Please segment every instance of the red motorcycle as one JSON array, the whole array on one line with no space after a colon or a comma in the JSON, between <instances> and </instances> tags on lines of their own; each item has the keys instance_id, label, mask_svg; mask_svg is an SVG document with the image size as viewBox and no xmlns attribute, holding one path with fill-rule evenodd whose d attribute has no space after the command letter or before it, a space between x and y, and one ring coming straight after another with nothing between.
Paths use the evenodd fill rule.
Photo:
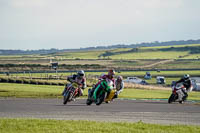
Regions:
<instances>
[{"instance_id":1,"label":"red motorcycle","mask_svg":"<svg viewBox=\"0 0 200 133\"><path fill-rule=\"evenodd\" d=\"M79 86L80 88L79 84L74 82L75 83L70 84L67 88L63 95L63 104L67 104L67 102L69 102L76 98L79 94L78 95L79 91Z\"/></svg>"}]
</instances>

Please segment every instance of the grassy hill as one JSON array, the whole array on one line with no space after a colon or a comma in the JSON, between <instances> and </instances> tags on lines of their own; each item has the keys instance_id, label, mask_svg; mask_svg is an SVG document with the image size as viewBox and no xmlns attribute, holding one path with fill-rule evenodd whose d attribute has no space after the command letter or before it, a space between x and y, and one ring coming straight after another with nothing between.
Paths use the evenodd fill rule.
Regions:
<instances>
[{"instance_id":1,"label":"grassy hill","mask_svg":"<svg viewBox=\"0 0 200 133\"><path fill-rule=\"evenodd\" d=\"M130 59L176 59L195 59L200 58L200 44L196 44L190 45L192 44L188 45L182 45L168 46L150 47L130 48L122 48L111 50L88 51L70 52L66 52L54 54L54 56L58 56L63 59Z\"/></svg>"},{"instance_id":2,"label":"grassy hill","mask_svg":"<svg viewBox=\"0 0 200 133\"><path fill-rule=\"evenodd\" d=\"M50 59L54 62L58 62L60 66L59 69L62 70L73 70L73 68L81 69L87 69L86 65L90 65L95 66L94 68L90 67L89 69L97 69L101 68L106 69L105 67L120 69L141 69L145 68L152 69L156 68L161 69L175 69L180 68L185 69L191 68L193 69L200 68L200 44L191 44L187 45L182 45L151 47L126 48L122 48L106 50L98 50L82 51L64 52L42 55L14 55L0 56L0 60L1 64L24 64L24 68L23 66L8 68L4 66L0 66L0 70L3 71L7 70L8 71L18 71L31 70L35 71L36 70L40 70L41 66L41 70L50 70ZM25 64L33 64L39 67L35 68Z\"/></svg>"}]
</instances>

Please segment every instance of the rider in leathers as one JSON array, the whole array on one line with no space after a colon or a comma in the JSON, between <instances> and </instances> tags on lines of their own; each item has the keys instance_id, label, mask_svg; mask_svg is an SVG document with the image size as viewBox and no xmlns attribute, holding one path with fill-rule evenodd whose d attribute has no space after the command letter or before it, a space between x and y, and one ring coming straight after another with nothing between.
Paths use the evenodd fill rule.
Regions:
<instances>
[{"instance_id":1,"label":"rider in leathers","mask_svg":"<svg viewBox=\"0 0 200 133\"><path fill-rule=\"evenodd\" d=\"M79 89L78 96L82 96L83 95L83 91L87 86L86 85L86 81L85 74L83 70L81 70L77 72L78 73L71 76L68 76L67 79L70 83L70 84L67 84L62 94L64 94L64 92L66 91L66 87L67 89L69 85L73 83L75 82L79 84L80 88Z\"/></svg>"},{"instance_id":2,"label":"rider in leathers","mask_svg":"<svg viewBox=\"0 0 200 133\"><path fill-rule=\"evenodd\" d=\"M181 77L181 79L177 81L175 85L179 83L183 83L183 84L185 88L186 89L182 89L183 94L184 92L183 101L185 101L188 96L187 92L191 91L192 87L192 85L191 80L189 74L185 74L183 77L182 79Z\"/></svg>"},{"instance_id":3,"label":"rider in leathers","mask_svg":"<svg viewBox=\"0 0 200 133\"><path fill-rule=\"evenodd\" d=\"M116 92L114 96L114 98L118 98L118 96L123 90L124 86L123 77L122 76L118 76L116 80L115 79L115 84Z\"/></svg>"}]
</instances>

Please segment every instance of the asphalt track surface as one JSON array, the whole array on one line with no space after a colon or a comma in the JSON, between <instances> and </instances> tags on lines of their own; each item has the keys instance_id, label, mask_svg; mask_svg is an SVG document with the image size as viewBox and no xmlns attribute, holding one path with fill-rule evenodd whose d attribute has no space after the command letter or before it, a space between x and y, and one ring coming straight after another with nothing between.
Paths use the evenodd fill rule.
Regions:
<instances>
[{"instance_id":1,"label":"asphalt track surface","mask_svg":"<svg viewBox=\"0 0 200 133\"><path fill-rule=\"evenodd\" d=\"M161 100L124 100L118 99L108 104L104 103L99 106L94 105L93 103L90 107L86 105L86 99L76 99L76 101L71 102L66 105L62 105L62 99L36 99L14 98L0 98L0 118L43 118L48 119L71 120L83 120L102 121L125 122L135 122L142 121L146 123L167 124L185 124L200 125L200 104L192 102L187 102L183 104L176 103L168 104L167 101Z\"/></svg>"}]
</instances>

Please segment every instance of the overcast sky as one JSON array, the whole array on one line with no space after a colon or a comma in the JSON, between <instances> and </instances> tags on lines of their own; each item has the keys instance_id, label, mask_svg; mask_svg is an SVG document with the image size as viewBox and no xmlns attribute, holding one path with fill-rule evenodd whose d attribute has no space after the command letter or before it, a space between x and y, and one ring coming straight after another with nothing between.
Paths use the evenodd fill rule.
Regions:
<instances>
[{"instance_id":1,"label":"overcast sky","mask_svg":"<svg viewBox=\"0 0 200 133\"><path fill-rule=\"evenodd\" d=\"M62 49L99 46L105 46L119 44L132 44L144 42L163 41L181 40L196 39L200 39L200 0L0 0L0 49L46 49L55 48Z\"/></svg>"}]
</instances>

